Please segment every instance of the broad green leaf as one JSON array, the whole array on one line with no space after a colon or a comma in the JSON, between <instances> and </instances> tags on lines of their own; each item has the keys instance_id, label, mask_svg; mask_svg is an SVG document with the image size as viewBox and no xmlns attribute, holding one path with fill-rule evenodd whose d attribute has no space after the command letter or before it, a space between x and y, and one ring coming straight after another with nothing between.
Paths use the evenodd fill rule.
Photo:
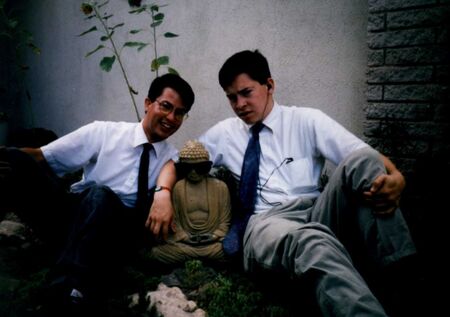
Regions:
<instances>
[{"instance_id":1,"label":"broad green leaf","mask_svg":"<svg viewBox=\"0 0 450 317\"><path fill-rule=\"evenodd\" d=\"M101 69L107 72L109 72L111 69L115 61L116 57L114 56L109 56L111 57L106 56L100 61L100 65Z\"/></svg>"},{"instance_id":2,"label":"broad green leaf","mask_svg":"<svg viewBox=\"0 0 450 317\"><path fill-rule=\"evenodd\" d=\"M162 21L164 19L164 15L163 13L159 13L157 14L152 18L156 21Z\"/></svg>"},{"instance_id":3,"label":"broad green leaf","mask_svg":"<svg viewBox=\"0 0 450 317\"><path fill-rule=\"evenodd\" d=\"M155 21L157 22L153 22L150 26L153 28L158 26L162 24L163 21Z\"/></svg>"},{"instance_id":4,"label":"broad green leaf","mask_svg":"<svg viewBox=\"0 0 450 317\"><path fill-rule=\"evenodd\" d=\"M84 56L87 57L88 57L101 49L102 49L106 46L102 45L97 46L94 50L93 50L89 52Z\"/></svg>"},{"instance_id":5,"label":"broad green leaf","mask_svg":"<svg viewBox=\"0 0 450 317\"><path fill-rule=\"evenodd\" d=\"M168 65L169 63L169 57L167 56L161 56L156 59L153 59L152 63L151 61L151 70L154 71L158 70L161 65Z\"/></svg>"},{"instance_id":6,"label":"broad green leaf","mask_svg":"<svg viewBox=\"0 0 450 317\"><path fill-rule=\"evenodd\" d=\"M177 37L180 35L169 32L166 32L164 35L164 37L168 38L172 38Z\"/></svg>"},{"instance_id":7,"label":"broad green leaf","mask_svg":"<svg viewBox=\"0 0 450 317\"><path fill-rule=\"evenodd\" d=\"M142 29L135 29L133 30L132 30L128 33L135 34L136 34L142 31Z\"/></svg>"},{"instance_id":8,"label":"broad green leaf","mask_svg":"<svg viewBox=\"0 0 450 317\"><path fill-rule=\"evenodd\" d=\"M99 39L102 41L106 41L110 38L107 36L103 36Z\"/></svg>"},{"instance_id":9,"label":"broad green leaf","mask_svg":"<svg viewBox=\"0 0 450 317\"><path fill-rule=\"evenodd\" d=\"M94 31L97 31L97 27L95 26L94 26L89 29L90 30L85 31L78 35L79 37Z\"/></svg>"},{"instance_id":10,"label":"broad green leaf","mask_svg":"<svg viewBox=\"0 0 450 317\"><path fill-rule=\"evenodd\" d=\"M157 60L158 59L153 59L150 66L151 67L151 71L155 71L159 69L160 65Z\"/></svg>"},{"instance_id":11,"label":"broad green leaf","mask_svg":"<svg viewBox=\"0 0 450 317\"><path fill-rule=\"evenodd\" d=\"M160 56L159 58L158 56L158 60L157 58L159 64L162 65L168 65L169 63L169 57L167 56Z\"/></svg>"},{"instance_id":12,"label":"broad green leaf","mask_svg":"<svg viewBox=\"0 0 450 317\"><path fill-rule=\"evenodd\" d=\"M168 67L168 72L172 74L179 75L178 71L171 67Z\"/></svg>"},{"instance_id":13,"label":"broad green leaf","mask_svg":"<svg viewBox=\"0 0 450 317\"><path fill-rule=\"evenodd\" d=\"M139 42L127 42L123 44L123 47L137 47L138 52L139 51L146 47L149 43Z\"/></svg>"},{"instance_id":14,"label":"broad green leaf","mask_svg":"<svg viewBox=\"0 0 450 317\"><path fill-rule=\"evenodd\" d=\"M155 4L150 7L151 11L153 11L158 12L159 10L159 6Z\"/></svg>"}]
</instances>

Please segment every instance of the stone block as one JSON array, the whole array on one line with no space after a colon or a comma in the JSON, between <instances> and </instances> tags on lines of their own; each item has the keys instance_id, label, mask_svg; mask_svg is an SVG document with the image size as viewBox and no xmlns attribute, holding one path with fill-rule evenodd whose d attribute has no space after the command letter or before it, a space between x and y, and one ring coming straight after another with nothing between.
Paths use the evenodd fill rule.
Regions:
<instances>
[{"instance_id":1,"label":"stone block","mask_svg":"<svg viewBox=\"0 0 450 317\"><path fill-rule=\"evenodd\" d=\"M432 80L433 72L433 68L430 66L423 66L411 67L408 66L404 67L386 67L370 68L367 73L368 83L394 83L417 82L429 82Z\"/></svg>"},{"instance_id":2,"label":"stone block","mask_svg":"<svg viewBox=\"0 0 450 317\"><path fill-rule=\"evenodd\" d=\"M388 65L395 65L422 64L427 64L444 63L449 61L449 55L448 50L443 47L437 46L431 46L427 47L420 47L398 48L394 48L386 49L385 64Z\"/></svg>"},{"instance_id":3,"label":"stone block","mask_svg":"<svg viewBox=\"0 0 450 317\"><path fill-rule=\"evenodd\" d=\"M434 120L438 122L450 122L450 105L448 104L439 104L436 106Z\"/></svg>"},{"instance_id":4,"label":"stone block","mask_svg":"<svg viewBox=\"0 0 450 317\"><path fill-rule=\"evenodd\" d=\"M365 137L392 138L396 138L405 140L409 139L413 139L425 141L437 139L443 139L448 132L448 124L437 124L433 122L404 122L381 120L366 120L363 124L363 129ZM398 146L402 146L401 142Z\"/></svg>"},{"instance_id":5,"label":"stone block","mask_svg":"<svg viewBox=\"0 0 450 317\"><path fill-rule=\"evenodd\" d=\"M412 104L404 103L369 103L365 108L366 119L391 119L415 121L420 121L431 120L433 116L433 109L430 104L410 103Z\"/></svg>"},{"instance_id":6,"label":"stone block","mask_svg":"<svg viewBox=\"0 0 450 317\"><path fill-rule=\"evenodd\" d=\"M420 85L414 84L409 85L385 85L384 90L384 100L387 101L439 101L444 99L444 92L443 87L434 84Z\"/></svg>"},{"instance_id":7,"label":"stone block","mask_svg":"<svg viewBox=\"0 0 450 317\"><path fill-rule=\"evenodd\" d=\"M450 41L449 40L450 36L449 35L449 31L448 27L441 27L436 30L437 34L437 38L436 42L439 44L447 44L447 52L449 52L449 48L448 45ZM450 20L450 17L448 17L449 18Z\"/></svg>"},{"instance_id":8,"label":"stone block","mask_svg":"<svg viewBox=\"0 0 450 317\"><path fill-rule=\"evenodd\" d=\"M383 86L381 85L369 85L367 88L366 93L366 97L368 101L375 101L382 100L383 96Z\"/></svg>"},{"instance_id":9,"label":"stone block","mask_svg":"<svg viewBox=\"0 0 450 317\"><path fill-rule=\"evenodd\" d=\"M421 140L410 139L406 139L399 137L395 138L394 136L393 137L375 138L370 138L368 142L370 145L382 153L390 157L416 157L424 154L428 152L430 147L429 142Z\"/></svg>"},{"instance_id":10,"label":"stone block","mask_svg":"<svg viewBox=\"0 0 450 317\"><path fill-rule=\"evenodd\" d=\"M373 31L380 31L384 29L385 27L385 14L383 13L370 13L368 17L368 28L367 26L368 31L372 32Z\"/></svg>"},{"instance_id":11,"label":"stone block","mask_svg":"<svg viewBox=\"0 0 450 317\"><path fill-rule=\"evenodd\" d=\"M403 11L389 12L387 14L386 24L388 29L403 28L419 27L440 25L445 23L445 19L447 19L449 14L447 5L444 7L424 8L420 9Z\"/></svg>"},{"instance_id":12,"label":"stone block","mask_svg":"<svg viewBox=\"0 0 450 317\"><path fill-rule=\"evenodd\" d=\"M436 66L435 67L435 74L436 80L438 83L447 84L447 86L450 82L450 65L438 65Z\"/></svg>"},{"instance_id":13,"label":"stone block","mask_svg":"<svg viewBox=\"0 0 450 317\"><path fill-rule=\"evenodd\" d=\"M416 45L433 44L435 34L434 30L425 28L426 29L399 30L395 31L391 31L379 33L368 33L368 42L369 48L374 49L407 46Z\"/></svg>"},{"instance_id":14,"label":"stone block","mask_svg":"<svg viewBox=\"0 0 450 317\"><path fill-rule=\"evenodd\" d=\"M416 7L424 6L425 5L435 4L438 2L435 0L369 0L368 2L369 8L369 12L373 12L387 10L400 9Z\"/></svg>"},{"instance_id":15,"label":"stone block","mask_svg":"<svg viewBox=\"0 0 450 317\"><path fill-rule=\"evenodd\" d=\"M380 50L369 50L368 55L368 65L371 66L380 66L384 64L384 50L382 49L378 49Z\"/></svg>"}]
</instances>

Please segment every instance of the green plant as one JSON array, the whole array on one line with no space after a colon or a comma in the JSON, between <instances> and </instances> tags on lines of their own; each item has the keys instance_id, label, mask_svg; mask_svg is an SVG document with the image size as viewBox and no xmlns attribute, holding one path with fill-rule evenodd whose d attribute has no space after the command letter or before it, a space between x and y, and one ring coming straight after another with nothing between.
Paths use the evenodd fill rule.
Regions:
<instances>
[{"instance_id":1,"label":"green plant","mask_svg":"<svg viewBox=\"0 0 450 317\"><path fill-rule=\"evenodd\" d=\"M83 12L87 17L87 20L96 19L97 24L77 36L83 36L92 32L99 32L101 35L100 40L102 44L99 45L94 49L88 52L85 57L88 57L97 52L104 49L109 49L112 53L112 55L104 56L100 62L100 68L108 73L111 70L114 63L117 60L129 93L138 121L141 120L134 96L137 95L137 91L132 86L124 67L121 57L122 49L126 47L131 47L136 46L130 42L125 42L119 50L114 37L115 30L124 26L124 22L117 23L112 26L107 25L114 15L106 11L106 6L109 2L109 0L99 4L95 1L82 3L81 8ZM139 51L144 47L138 47Z\"/></svg>"},{"instance_id":2,"label":"green plant","mask_svg":"<svg viewBox=\"0 0 450 317\"><path fill-rule=\"evenodd\" d=\"M116 29L124 27L124 22L117 23L110 27L108 23L114 15L106 11L106 6L109 2L109 0L100 3L93 1L83 3L81 8L88 20L95 18L98 24L79 34L80 37L92 32L100 32L100 39L101 43L97 47L86 54L86 58L101 50L106 49L111 51L113 55L105 56L100 60L100 68L108 73L117 59L119 65L129 93L138 121L141 120L136 104L134 96L138 94L131 84L123 63L121 57L122 50L127 47L134 48L140 51L149 45L149 43L138 41L128 41L123 43L121 47L117 44L116 38L114 37ZM163 23L165 15L159 10L166 5L160 6L156 4L142 4L141 1L134 1L128 0L131 7L138 7L128 12L132 14L148 13L151 17L150 31L152 35L153 52L154 56L151 62L151 71L156 72L156 76L159 77L159 70L162 65L167 66L168 72L178 74L176 70L169 66L169 59L168 55L158 56L157 40L158 36L156 29ZM166 38L173 38L179 35L169 32L162 34ZM135 35L146 29L132 29L128 33Z\"/></svg>"},{"instance_id":3,"label":"green plant","mask_svg":"<svg viewBox=\"0 0 450 317\"><path fill-rule=\"evenodd\" d=\"M165 55L159 56L157 46L157 38L161 36L161 35L157 34L157 29L163 22L165 17L164 13L159 10L168 5L164 5L150 4L144 5L140 4L139 8L130 11L131 14L139 14L144 12L150 15L151 18L150 31L152 35L153 50L154 56L151 62L151 70L156 72L156 76L159 76L159 71L160 67L164 65L167 66L168 72L178 74L178 72L173 68L169 66L169 56ZM170 32L164 32L162 36L166 38L174 38L180 35ZM129 32L136 35L144 29L136 29ZM137 42L136 44L139 48L140 45L148 45L148 43Z\"/></svg>"},{"instance_id":4,"label":"green plant","mask_svg":"<svg viewBox=\"0 0 450 317\"><path fill-rule=\"evenodd\" d=\"M217 317L236 316L234 317L260 316L260 311L258 307L262 304L263 295L257 291L246 281L235 279L220 274L217 278L203 287L203 295L198 304L208 312L208 316L213 317Z\"/></svg>"},{"instance_id":5,"label":"green plant","mask_svg":"<svg viewBox=\"0 0 450 317\"><path fill-rule=\"evenodd\" d=\"M13 1L0 0L0 38L9 42L13 46L14 52L12 57L8 56L15 66L21 71L25 71L29 69L29 66L24 63L23 58L24 49L29 49L36 54L40 54L41 51L34 43L32 35L29 31L24 28L20 20L20 11Z\"/></svg>"}]
</instances>

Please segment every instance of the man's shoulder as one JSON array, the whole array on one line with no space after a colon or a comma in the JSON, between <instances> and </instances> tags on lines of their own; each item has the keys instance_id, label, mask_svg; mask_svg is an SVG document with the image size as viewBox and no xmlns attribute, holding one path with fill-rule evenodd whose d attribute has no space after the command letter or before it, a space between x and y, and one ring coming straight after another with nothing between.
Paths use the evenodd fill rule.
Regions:
<instances>
[{"instance_id":1,"label":"man's shoulder","mask_svg":"<svg viewBox=\"0 0 450 317\"><path fill-rule=\"evenodd\" d=\"M312 122L316 120L328 116L321 110L316 108L299 106L290 106L280 105L279 107L281 115L284 121L286 118L289 120L305 122Z\"/></svg>"},{"instance_id":2,"label":"man's shoulder","mask_svg":"<svg viewBox=\"0 0 450 317\"><path fill-rule=\"evenodd\" d=\"M280 110L285 113L294 113L305 114L318 115L323 114L323 111L317 108L303 106L289 105L279 105Z\"/></svg>"}]
</instances>

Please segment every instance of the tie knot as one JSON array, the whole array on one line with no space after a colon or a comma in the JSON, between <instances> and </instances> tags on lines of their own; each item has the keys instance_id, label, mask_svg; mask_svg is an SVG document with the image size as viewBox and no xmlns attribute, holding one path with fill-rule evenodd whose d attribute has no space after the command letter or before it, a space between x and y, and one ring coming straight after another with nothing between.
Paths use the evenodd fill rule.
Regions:
<instances>
[{"instance_id":1,"label":"tie knot","mask_svg":"<svg viewBox=\"0 0 450 317\"><path fill-rule=\"evenodd\" d=\"M149 143L144 143L143 146L143 151L149 151L151 148L153 146Z\"/></svg>"},{"instance_id":2,"label":"tie knot","mask_svg":"<svg viewBox=\"0 0 450 317\"><path fill-rule=\"evenodd\" d=\"M261 131L264 126L264 124L260 121L259 121L253 125L250 129L251 129L252 135L258 135L260 131Z\"/></svg>"}]
</instances>

